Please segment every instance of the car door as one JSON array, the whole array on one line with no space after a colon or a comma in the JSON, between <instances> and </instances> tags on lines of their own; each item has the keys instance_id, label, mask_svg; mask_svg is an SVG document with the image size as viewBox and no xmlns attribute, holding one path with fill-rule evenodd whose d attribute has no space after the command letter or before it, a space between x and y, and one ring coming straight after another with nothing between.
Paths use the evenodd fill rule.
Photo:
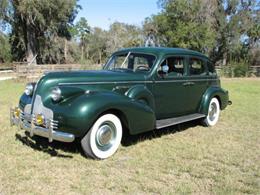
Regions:
<instances>
[{"instance_id":1,"label":"car door","mask_svg":"<svg viewBox=\"0 0 260 195\"><path fill-rule=\"evenodd\" d=\"M187 79L188 79L187 91L189 95L188 98L189 102L188 100L187 108L189 111L189 113L197 113L199 109L203 94L204 94L207 89L208 85L208 72L205 59L195 56L189 56L188 63L188 75Z\"/></svg>"},{"instance_id":2,"label":"car door","mask_svg":"<svg viewBox=\"0 0 260 195\"><path fill-rule=\"evenodd\" d=\"M187 59L186 56L181 56L171 55L173 56L168 56L164 58L158 68L157 74L154 77L154 81L151 90L153 94L155 99L155 103L156 115L157 119L171 118L183 115L187 113L186 105L188 101L187 93L185 84L187 75L186 68ZM167 73L162 73L162 68L164 65L168 65L169 69Z\"/></svg>"}]
</instances>

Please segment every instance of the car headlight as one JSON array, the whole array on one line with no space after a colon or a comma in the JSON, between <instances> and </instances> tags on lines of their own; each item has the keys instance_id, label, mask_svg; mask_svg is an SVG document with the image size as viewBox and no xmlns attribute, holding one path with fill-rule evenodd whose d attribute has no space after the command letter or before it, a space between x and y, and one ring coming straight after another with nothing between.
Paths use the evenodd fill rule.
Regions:
<instances>
[{"instance_id":1,"label":"car headlight","mask_svg":"<svg viewBox=\"0 0 260 195\"><path fill-rule=\"evenodd\" d=\"M55 87L52 91L51 93L51 97L53 101L59 101L61 98L62 97L60 88L59 87Z\"/></svg>"},{"instance_id":2,"label":"car headlight","mask_svg":"<svg viewBox=\"0 0 260 195\"><path fill-rule=\"evenodd\" d=\"M31 96L33 93L34 89L34 85L31 83L30 83L26 85L24 93L28 96Z\"/></svg>"}]
</instances>

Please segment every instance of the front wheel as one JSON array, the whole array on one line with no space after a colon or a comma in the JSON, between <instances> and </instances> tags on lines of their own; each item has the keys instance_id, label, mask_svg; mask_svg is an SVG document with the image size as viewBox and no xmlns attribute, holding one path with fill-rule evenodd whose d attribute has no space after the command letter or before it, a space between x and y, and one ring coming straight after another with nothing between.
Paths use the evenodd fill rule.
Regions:
<instances>
[{"instance_id":1,"label":"front wheel","mask_svg":"<svg viewBox=\"0 0 260 195\"><path fill-rule=\"evenodd\" d=\"M90 157L94 158L95 159L105 159L113 155L117 150L121 142L122 136L122 127L120 119L115 115L113 114L105 114L98 118L97 120L89 131L83 138L81 141L81 145L85 154Z\"/></svg>"},{"instance_id":2,"label":"front wheel","mask_svg":"<svg viewBox=\"0 0 260 195\"><path fill-rule=\"evenodd\" d=\"M206 117L203 121L203 124L206 126L214 126L218 121L220 113L220 107L219 102L217 98L212 98L209 105L208 112L207 116Z\"/></svg>"}]
</instances>

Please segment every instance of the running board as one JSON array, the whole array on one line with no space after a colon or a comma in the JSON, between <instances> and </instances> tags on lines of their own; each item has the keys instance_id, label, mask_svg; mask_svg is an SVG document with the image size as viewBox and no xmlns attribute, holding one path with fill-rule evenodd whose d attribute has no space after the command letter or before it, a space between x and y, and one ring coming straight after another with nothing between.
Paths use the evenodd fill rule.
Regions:
<instances>
[{"instance_id":1,"label":"running board","mask_svg":"<svg viewBox=\"0 0 260 195\"><path fill-rule=\"evenodd\" d=\"M165 119L157 120L156 123L156 129L158 129L174 125L185 122L189 121L194 120L205 117L207 115L201 114L195 113L197 114L192 114L179 117Z\"/></svg>"}]
</instances>

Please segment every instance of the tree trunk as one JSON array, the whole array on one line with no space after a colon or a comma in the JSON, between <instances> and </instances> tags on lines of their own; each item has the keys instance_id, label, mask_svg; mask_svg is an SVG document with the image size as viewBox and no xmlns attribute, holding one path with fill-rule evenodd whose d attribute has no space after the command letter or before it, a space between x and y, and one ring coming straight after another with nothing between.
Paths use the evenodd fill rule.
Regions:
<instances>
[{"instance_id":1,"label":"tree trunk","mask_svg":"<svg viewBox=\"0 0 260 195\"><path fill-rule=\"evenodd\" d=\"M89 49L87 45L86 50L86 59L90 58L89 57Z\"/></svg>"},{"instance_id":2,"label":"tree trunk","mask_svg":"<svg viewBox=\"0 0 260 195\"><path fill-rule=\"evenodd\" d=\"M102 57L102 53L103 52L99 51L99 63L97 64L101 64Z\"/></svg>"},{"instance_id":3,"label":"tree trunk","mask_svg":"<svg viewBox=\"0 0 260 195\"><path fill-rule=\"evenodd\" d=\"M223 56L222 65L225 66L227 65L227 52L224 52Z\"/></svg>"},{"instance_id":4,"label":"tree trunk","mask_svg":"<svg viewBox=\"0 0 260 195\"><path fill-rule=\"evenodd\" d=\"M27 37L26 44L26 59L28 64L37 64L36 59L36 46L35 35L32 27L29 21L29 19L27 19L26 22L26 39Z\"/></svg>"},{"instance_id":5,"label":"tree trunk","mask_svg":"<svg viewBox=\"0 0 260 195\"><path fill-rule=\"evenodd\" d=\"M81 49L81 61L85 60L84 59L84 46L82 44Z\"/></svg>"},{"instance_id":6,"label":"tree trunk","mask_svg":"<svg viewBox=\"0 0 260 195\"><path fill-rule=\"evenodd\" d=\"M67 44L67 40L65 37L64 50L64 58L66 64L67 62L67 50L68 52Z\"/></svg>"}]
</instances>

